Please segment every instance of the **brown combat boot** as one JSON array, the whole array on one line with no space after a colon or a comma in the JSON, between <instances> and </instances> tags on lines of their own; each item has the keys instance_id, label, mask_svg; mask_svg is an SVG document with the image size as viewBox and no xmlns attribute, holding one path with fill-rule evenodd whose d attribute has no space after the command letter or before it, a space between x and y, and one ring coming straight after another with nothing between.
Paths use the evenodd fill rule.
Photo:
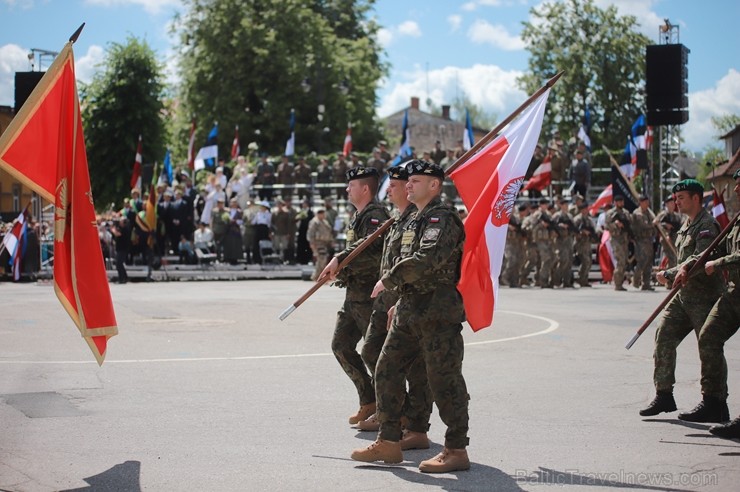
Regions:
<instances>
[{"instance_id":1,"label":"brown combat boot","mask_svg":"<svg viewBox=\"0 0 740 492\"><path fill-rule=\"evenodd\" d=\"M467 453L465 449L452 449L445 447L442 452L433 458L421 462L419 466L420 471L426 473L445 473L455 471L469 470L470 466L470 462Z\"/></svg>"},{"instance_id":2,"label":"brown combat boot","mask_svg":"<svg viewBox=\"0 0 740 492\"><path fill-rule=\"evenodd\" d=\"M378 431L380 427L379 422L377 418L377 414L375 413L366 419L361 421L357 424L357 428L362 431Z\"/></svg>"},{"instance_id":3,"label":"brown combat boot","mask_svg":"<svg viewBox=\"0 0 740 492\"><path fill-rule=\"evenodd\" d=\"M430 443L426 433L417 432L408 430L404 430L403 435L400 441L401 448L402 450L423 449L429 449Z\"/></svg>"},{"instance_id":4,"label":"brown combat boot","mask_svg":"<svg viewBox=\"0 0 740 492\"><path fill-rule=\"evenodd\" d=\"M403 455L399 442L379 439L367 447L356 449L352 452L351 457L353 460L365 462L383 461L386 463L399 463L403 461Z\"/></svg>"},{"instance_id":5,"label":"brown combat boot","mask_svg":"<svg viewBox=\"0 0 740 492\"><path fill-rule=\"evenodd\" d=\"M349 417L349 424L353 425L365 420L376 412L376 403L374 402L369 404L361 405L357 412L353 415Z\"/></svg>"}]
</instances>

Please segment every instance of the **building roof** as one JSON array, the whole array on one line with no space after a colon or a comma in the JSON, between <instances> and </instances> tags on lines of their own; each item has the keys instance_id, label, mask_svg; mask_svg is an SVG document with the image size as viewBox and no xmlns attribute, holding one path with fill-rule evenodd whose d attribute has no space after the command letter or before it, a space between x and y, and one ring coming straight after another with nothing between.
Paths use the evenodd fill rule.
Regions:
<instances>
[{"instance_id":1,"label":"building roof","mask_svg":"<svg viewBox=\"0 0 740 492\"><path fill-rule=\"evenodd\" d=\"M740 147L734 154L727 162L722 164L715 169L714 172L709 174L708 179L711 181L716 178L719 178L725 176L731 176L736 170L740 168Z\"/></svg>"},{"instance_id":2,"label":"building roof","mask_svg":"<svg viewBox=\"0 0 740 492\"><path fill-rule=\"evenodd\" d=\"M723 140L731 137L737 133L740 132L740 124L737 124L734 129L731 130L727 133L718 139Z\"/></svg>"}]
</instances>

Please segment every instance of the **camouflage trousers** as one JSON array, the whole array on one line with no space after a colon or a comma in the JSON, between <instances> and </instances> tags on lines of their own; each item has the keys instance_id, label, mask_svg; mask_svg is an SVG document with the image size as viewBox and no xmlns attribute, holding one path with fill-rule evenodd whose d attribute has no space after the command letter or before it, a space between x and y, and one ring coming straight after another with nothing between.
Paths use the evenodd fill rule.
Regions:
<instances>
[{"instance_id":1,"label":"camouflage trousers","mask_svg":"<svg viewBox=\"0 0 740 492\"><path fill-rule=\"evenodd\" d=\"M736 286L721 296L713 306L699 334L699 352L701 363L701 386L703 395L713 396L726 400L728 394L727 381L727 366L723 351L724 343L737 332L740 325L740 287Z\"/></svg>"},{"instance_id":2,"label":"camouflage trousers","mask_svg":"<svg viewBox=\"0 0 740 492\"><path fill-rule=\"evenodd\" d=\"M539 260L538 261L537 249L536 245L527 242L525 249L525 257L521 269L520 284L529 285L529 280L528 278L531 272L537 267Z\"/></svg>"},{"instance_id":3,"label":"camouflage trousers","mask_svg":"<svg viewBox=\"0 0 740 492\"><path fill-rule=\"evenodd\" d=\"M629 253L627 240L617 240L613 237L610 239L615 262L613 276L613 280L615 287L619 287L623 285Z\"/></svg>"},{"instance_id":4,"label":"camouflage trousers","mask_svg":"<svg viewBox=\"0 0 740 492\"><path fill-rule=\"evenodd\" d=\"M584 286L589 285L589 273L593 262L591 248L591 243L587 241L576 242L575 250L576 254L580 261L578 276L579 285Z\"/></svg>"},{"instance_id":5,"label":"camouflage trousers","mask_svg":"<svg viewBox=\"0 0 740 492\"><path fill-rule=\"evenodd\" d=\"M671 392L675 383L675 371L678 346L692 330L698 338L702 326L714 304L716 297L701 299L692 298L687 300L682 298L680 292L667 305L659 322L655 335L654 362L654 374L653 378L656 390L661 391Z\"/></svg>"},{"instance_id":6,"label":"camouflage trousers","mask_svg":"<svg viewBox=\"0 0 740 492\"><path fill-rule=\"evenodd\" d=\"M556 255L556 259L553 271L553 284L557 286L562 284L563 286L568 287L572 286L572 278L571 278L573 262L573 246L574 242L572 237L565 238L559 239L555 242Z\"/></svg>"},{"instance_id":7,"label":"camouflage trousers","mask_svg":"<svg viewBox=\"0 0 740 492\"><path fill-rule=\"evenodd\" d=\"M450 311L456 310L441 299L435 299L434 293L422 295L401 296L397 304L391 327L376 366L377 415L380 422L380 439L399 441L401 437L401 417L404 413L405 381L408 376L411 380L415 363L424 370L441 419L447 426L444 446L455 449L465 448L468 444L468 403L469 397L462 373L462 364L464 351L461 322L451 320ZM424 422L417 421L414 429L410 424L408 429L425 432ZM411 407L422 408L424 402L414 401L410 391ZM440 312L440 305L447 313ZM431 414L431 405L427 409ZM411 421L413 416L407 415Z\"/></svg>"},{"instance_id":8,"label":"camouflage trousers","mask_svg":"<svg viewBox=\"0 0 740 492\"><path fill-rule=\"evenodd\" d=\"M540 287L552 287L552 274L554 263L553 242L545 240L541 240L537 242L537 249L539 258L538 275L538 282Z\"/></svg>"},{"instance_id":9,"label":"camouflage trousers","mask_svg":"<svg viewBox=\"0 0 740 492\"><path fill-rule=\"evenodd\" d=\"M634 274L634 287L649 287L651 284L651 278L654 255L653 244L652 239L646 239L634 240L636 263Z\"/></svg>"},{"instance_id":10,"label":"camouflage trousers","mask_svg":"<svg viewBox=\"0 0 740 492\"><path fill-rule=\"evenodd\" d=\"M364 301L350 301L346 300L337 315L337 320L331 344L332 350L341 367L356 387L361 405L375 402L375 392L373 383L360 355L357 351L357 344L365 335L371 316L373 305L372 300Z\"/></svg>"},{"instance_id":11,"label":"camouflage trousers","mask_svg":"<svg viewBox=\"0 0 740 492\"><path fill-rule=\"evenodd\" d=\"M524 257L525 253L524 248L524 243L521 241L506 241L504 257L506 261L506 268L501 270L504 272L503 277L505 284L511 287L520 287L521 283L521 272L524 261Z\"/></svg>"}]
</instances>

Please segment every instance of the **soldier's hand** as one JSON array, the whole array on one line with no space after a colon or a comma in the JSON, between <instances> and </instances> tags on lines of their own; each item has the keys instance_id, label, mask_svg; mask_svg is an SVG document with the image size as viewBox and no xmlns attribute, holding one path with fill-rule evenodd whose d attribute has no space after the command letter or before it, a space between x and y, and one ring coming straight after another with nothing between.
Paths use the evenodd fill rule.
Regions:
<instances>
[{"instance_id":1,"label":"soldier's hand","mask_svg":"<svg viewBox=\"0 0 740 492\"><path fill-rule=\"evenodd\" d=\"M319 278L324 278L322 277L328 276L331 281L336 280L336 276L339 263L335 256L327 265L322 272Z\"/></svg>"},{"instance_id":2,"label":"soldier's hand","mask_svg":"<svg viewBox=\"0 0 740 492\"><path fill-rule=\"evenodd\" d=\"M387 331L390 331L392 324L393 317L395 313L395 305L394 305L389 308L389 309L387 313L388 314L388 318L387 325L386 327Z\"/></svg>"},{"instance_id":3,"label":"soldier's hand","mask_svg":"<svg viewBox=\"0 0 740 492\"><path fill-rule=\"evenodd\" d=\"M661 285L665 285L668 283L668 279L665 276L665 272L663 271L659 271L656 275L656 279Z\"/></svg>"},{"instance_id":4,"label":"soldier's hand","mask_svg":"<svg viewBox=\"0 0 740 492\"><path fill-rule=\"evenodd\" d=\"M615 223L620 229L624 227L624 224L619 220L615 220Z\"/></svg>"},{"instance_id":5,"label":"soldier's hand","mask_svg":"<svg viewBox=\"0 0 740 492\"><path fill-rule=\"evenodd\" d=\"M705 269L705 273L710 276L714 274L716 262L714 261L707 261L704 268Z\"/></svg>"},{"instance_id":6,"label":"soldier's hand","mask_svg":"<svg viewBox=\"0 0 740 492\"><path fill-rule=\"evenodd\" d=\"M385 288L385 287L380 279L375 285L371 294L371 298L374 298L378 296Z\"/></svg>"},{"instance_id":7,"label":"soldier's hand","mask_svg":"<svg viewBox=\"0 0 740 492\"><path fill-rule=\"evenodd\" d=\"M683 268L680 268L678 273L675 278L672 287L675 288L681 286L685 286L687 282L688 278L688 273L686 269L682 267Z\"/></svg>"}]
</instances>

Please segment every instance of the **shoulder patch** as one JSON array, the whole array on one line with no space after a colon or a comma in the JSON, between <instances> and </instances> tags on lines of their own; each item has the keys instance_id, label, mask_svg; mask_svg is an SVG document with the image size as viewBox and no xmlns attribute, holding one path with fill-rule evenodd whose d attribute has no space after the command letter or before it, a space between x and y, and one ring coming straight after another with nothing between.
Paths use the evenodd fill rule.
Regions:
<instances>
[{"instance_id":1,"label":"shoulder patch","mask_svg":"<svg viewBox=\"0 0 740 492\"><path fill-rule=\"evenodd\" d=\"M424 231L424 233L422 239L424 241L436 241L439 236L441 230L438 228L429 228Z\"/></svg>"},{"instance_id":2,"label":"shoulder patch","mask_svg":"<svg viewBox=\"0 0 740 492\"><path fill-rule=\"evenodd\" d=\"M715 235L714 231L708 230L703 230L699 232L698 237L703 239L704 238L714 237Z\"/></svg>"},{"instance_id":3,"label":"shoulder patch","mask_svg":"<svg viewBox=\"0 0 740 492\"><path fill-rule=\"evenodd\" d=\"M437 223L441 220L437 217L430 217L429 222L433 224L436 223Z\"/></svg>"},{"instance_id":4,"label":"shoulder patch","mask_svg":"<svg viewBox=\"0 0 740 492\"><path fill-rule=\"evenodd\" d=\"M378 225L380 221L378 220L380 219L372 218L371 217L370 223L373 225Z\"/></svg>"}]
</instances>

